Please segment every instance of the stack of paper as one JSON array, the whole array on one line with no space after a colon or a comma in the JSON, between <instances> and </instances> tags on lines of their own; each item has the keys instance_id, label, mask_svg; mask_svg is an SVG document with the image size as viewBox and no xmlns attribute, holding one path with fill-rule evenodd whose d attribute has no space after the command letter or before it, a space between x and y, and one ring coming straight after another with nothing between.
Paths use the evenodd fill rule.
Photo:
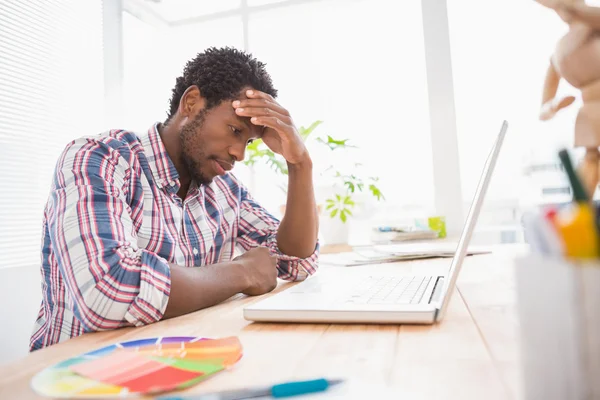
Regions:
<instances>
[{"instance_id":1,"label":"stack of paper","mask_svg":"<svg viewBox=\"0 0 600 400\"><path fill-rule=\"evenodd\" d=\"M359 248L355 248L352 252L348 252L333 254L326 254L320 255L319 259L321 264L335 265L340 266L352 266L410 260L438 257L451 257L455 255L457 243L442 242L444 243L416 243L408 244L378 245ZM489 249L474 246L470 246L467 252L468 255L490 253Z\"/></svg>"},{"instance_id":2,"label":"stack of paper","mask_svg":"<svg viewBox=\"0 0 600 400\"><path fill-rule=\"evenodd\" d=\"M432 240L438 238L438 233L435 231L427 229L413 229L409 230L401 230L383 231L375 230L371 238L373 243L386 243L401 242L415 240Z\"/></svg>"},{"instance_id":3,"label":"stack of paper","mask_svg":"<svg viewBox=\"0 0 600 400\"><path fill-rule=\"evenodd\" d=\"M438 235L435 231L427 230L421 230L419 231L405 232L401 232L379 233L373 238L373 242L377 243L381 243L400 242L414 240L428 240L437 239Z\"/></svg>"}]
</instances>

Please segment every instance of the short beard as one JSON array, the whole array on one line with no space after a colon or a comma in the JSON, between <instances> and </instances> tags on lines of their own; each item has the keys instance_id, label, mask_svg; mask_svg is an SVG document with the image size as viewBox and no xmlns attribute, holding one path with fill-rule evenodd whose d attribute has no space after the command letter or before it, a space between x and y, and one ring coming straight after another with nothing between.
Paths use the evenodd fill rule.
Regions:
<instances>
[{"instance_id":1,"label":"short beard","mask_svg":"<svg viewBox=\"0 0 600 400\"><path fill-rule=\"evenodd\" d=\"M206 185L211 183L212 179L206 176L203 172L201 167L196 159L202 160L207 159L204 150L201 146L195 146L193 142L196 136L201 134L201 130L205 120L206 110L201 110L194 120L182 127L179 133L182 150L182 160L189 173L191 178L199 185ZM192 158L193 153L196 157Z\"/></svg>"}]
</instances>

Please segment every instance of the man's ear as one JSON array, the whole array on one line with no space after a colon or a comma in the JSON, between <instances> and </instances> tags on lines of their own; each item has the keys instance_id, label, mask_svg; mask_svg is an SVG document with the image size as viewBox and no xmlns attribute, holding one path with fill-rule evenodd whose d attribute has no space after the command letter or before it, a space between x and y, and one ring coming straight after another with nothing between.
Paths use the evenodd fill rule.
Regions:
<instances>
[{"instance_id":1,"label":"man's ear","mask_svg":"<svg viewBox=\"0 0 600 400\"><path fill-rule=\"evenodd\" d=\"M196 85L192 85L186 89L180 100L178 110L181 116L185 118L193 118L200 110L204 109L205 105L205 101L201 94L199 89Z\"/></svg>"}]
</instances>

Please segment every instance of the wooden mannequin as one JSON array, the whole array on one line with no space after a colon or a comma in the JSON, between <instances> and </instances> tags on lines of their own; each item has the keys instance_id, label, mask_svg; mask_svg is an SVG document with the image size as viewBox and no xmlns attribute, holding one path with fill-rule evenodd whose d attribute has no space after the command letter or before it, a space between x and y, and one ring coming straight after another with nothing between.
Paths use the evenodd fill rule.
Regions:
<instances>
[{"instance_id":1,"label":"wooden mannequin","mask_svg":"<svg viewBox=\"0 0 600 400\"><path fill-rule=\"evenodd\" d=\"M591 199L600 179L600 154L598 150L600 143L600 9L587 6L583 0L535 0L539 3L554 10L569 26L569 32L560 39L551 58L545 79L540 120L550 120L559 110L568 106L573 103L576 97L570 96L562 98L556 98L557 89L561 78L566 80L572 86L580 90L583 104L578 113L575 124L574 141L575 147L584 147L586 151L584 159L578 168L581 181Z\"/></svg>"}]
</instances>

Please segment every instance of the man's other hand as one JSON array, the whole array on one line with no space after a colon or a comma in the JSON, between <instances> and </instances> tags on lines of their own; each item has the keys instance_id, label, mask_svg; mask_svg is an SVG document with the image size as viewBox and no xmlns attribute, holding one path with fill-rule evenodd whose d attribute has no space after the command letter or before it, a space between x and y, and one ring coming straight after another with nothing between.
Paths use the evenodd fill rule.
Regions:
<instances>
[{"instance_id":1,"label":"man's other hand","mask_svg":"<svg viewBox=\"0 0 600 400\"><path fill-rule=\"evenodd\" d=\"M250 250L234 259L242 266L242 270L247 279L248 286L242 293L253 296L265 294L273 290L277 285L277 267L276 269L277 258L270 255L269 250L265 247L258 247Z\"/></svg>"}]
</instances>

